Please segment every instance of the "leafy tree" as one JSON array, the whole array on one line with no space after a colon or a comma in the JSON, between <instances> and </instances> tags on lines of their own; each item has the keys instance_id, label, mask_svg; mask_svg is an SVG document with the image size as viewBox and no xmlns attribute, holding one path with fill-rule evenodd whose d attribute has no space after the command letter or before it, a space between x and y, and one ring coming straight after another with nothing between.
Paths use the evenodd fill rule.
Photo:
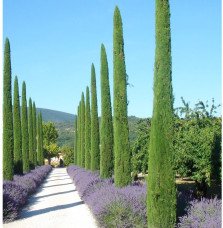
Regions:
<instances>
[{"instance_id":1,"label":"leafy tree","mask_svg":"<svg viewBox=\"0 0 223 228\"><path fill-rule=\"evenodd\" d=\"M10 45L9 40L7 37L5 42L4 57L4 62L3 83L3 179L6 180L12 180L13 178L13 139L13 120L12 105L11 84L11 64L10 49Z\"/></svg>"},{"instance_id":2,"label":"leafy tree","mask_svg":"<svg viewBox=\"0 0 223 228\"><path fill-rule=\"evenodd\" d=\"M58 156L58 154L60 151L60 150L59 146L55 143L51 143L47 145L46 144L43 148L43 151L44 157L48 159L48 164L52 163L51 162L51 158L54 157Z\"/></svg>"},{"instance_id":3,"label":"leafy tree","mask_svg":"<svg viewBox=\"0 0 223 228\"><path fill-rule=\"evenodd\" d=\"M171 49L170 18L169 0L156 0L156 43L154 75L154 90L153 113L151 124L151 128L149 152L148 174L147 203L148 227L175 227L176 217L176 197L175 174L173 167L173 122L174 118L173 105L172 80L171 69Z\"/></svg>"},{"instance_id":4,"label":"leafy tree","mask_svg":"<svg viewBox=\"0 0 223 228\"><path fill-rule=\"evenodd\" d=\"M59 151L58 146L56 143L58 138L58 132L56 128L54 123L52 122L45 122L47 123L43 123L42 128L43 126L43 147L45 158L46 156L50 165L50 162L51 158L57 156Z\"/></svg>"},{"instance_id":5,"label":"leafy tree","mask_svg":"<svg viewBox=\"0 0 223 228\"><path fill-rule=\"evenodd\" d=\"M175 169L177 173L181 175L181 177L190 177L196 182L197 190L198 195L206 196L208 187L210 187L213 181L211 180L220 181L221 153L221 118L214 117L214 112L215 114L217 107L212 99L212 104L209 111L208 108L209 106L207 101L205 107L204 104L201 100L196 104L194 109L190 108L189 102L185 102L182 97L183 107L177 108L177 111L180 110L180 115L184 117L184 119L176 118L175 123L175 128L174 149Z\"/></svg>"},{"instance_id":6,"label":"leafy tree","mask_svg":"<svg viewBox=\"0 0 223 228\"><path fill-rule=\"evenodd\" d=\"M22 89L22 114L21 118L22 134L22 149L23 167L23 173L25 173L29 172L30 169L29 164L29 140L28 127L27 110L26 90L26 85L24 81L23 80Z\"/></svg>"},{"instance_id":7,"label":"leafy tree","mask_svg":"<svg viewBox=\"0 0 223 228\"><path fill-rule=\"evenodd\" d=\"M73 151L70 147L66 146L65 146L61 148L61 152L63 157L65 167L66 166L67 166L73 163L74 163Z\"/></svg>"},{"instance_id":8,"label":"leafy tree","mask_svg":"<svg viewBox=\"0 0 223 228\"><path fill-rule=\"evenodd\" d=\"M132 170L133 174L137 179L137 174L142 172L143 173L147 173L148 171L148 155L149 145L150 131L151 123L150 119L142 119L144 120L140 120L137 125L137 138L134 142L132 148L132 156L131 160L132 164Z\"/></svg>"},{"instance_id":9,"label":"leafy tree","mask_svg":"<svg viewBox=\"0 0 223 228\"><path fill-rule=\"evenodd\" d=\"M76 116L74 123L74 139L75 143L74 144L74 155L73 153L74 158L73 161L74 159L74 164L77 165L77 146L78 140L77 125L77 118Z\"/></svg>"},{"instance_id":10,"label":"leafy tree","mask_svg":"<svg viewBox=\"0 0 223 228\"><path fill-rule=\"evenodd\" d=\"M28 121L28 126L29 142L29 159L30 169L33 169L35 167L34 164L34 159L33 142L33 117L32 110L33 112L32 101L30 97L29 100L29 104Z\"/></svg>"},{"instance_id":11,"label":"leafy tree","mask_svg":"<svg viewBox=\"0 0 223 228\"><path fill-rule=\"evenodd\" d=\"M85 168L87 169L91 169L91 119L90 102L89 88L87 85L86 92L86 102L85 119Z\"/></svg>"},{"instance_id":12,"label":"leafy tree","mask_svg":"<svg viewBox=\"0 0 223 228\"><path fill-rule=\"evenodd\" d=\"M14 173L19 175L23 174L22 157L22 141L21 122L20 109L19 90L18 79L16 75L14 83L14 94L13 113L13 117L14 135Z\"/></svg>"},{"instance_id":13,"label":"leafy tree","mask_svg":"<svg viewBox=\"0 0 223 228\"><path fill-rule=\"evenodd\" d=\"M35 102L33 102L33 106L31 107L33 107L32 114L33 118L32 116L33 120L33 152L34 152L33 156L34 162L34 166L37 166L37 130L36 117L37 119L36 113L36 109Z\"/></svg>"},{"instance_id":14,"label":"leafy tree","mask_svg":"<svg viewBox=\"0 0 223 228\"><path fill-rule=\"evenodd\" d=\"M100 140L101 144L100 151L100 176L103 178L107 178L112 177L113 170L114 164L113 157L113 126L112 119L111 100L110 95L109 78L108 65L106 51L104 46L102 43L101 48L101 123Z\"/></svg>"},{"instance_id":15,"label":"leafy tree","mask_svg":"<svg viewBox=\"0 0 223 228\"><path fill-rule=\"evenodd\" d=\"M116 186L121 187L128 185L131 181L131 166L130 159L131 155L130 153L129 138L129 134L127 114L127 77L125 64L124 45L123 34L121 14L117 6L115 9L114 16L113 44L114 46L113 51L114 73L114 152L115 156L114 171L114 178Z\"/></svg>"},{"instance_id":16,"label":"leafy tree","mask_svg":"<svg viewBox=\"0 0 223 228\"><path fill-rule=\"evenodd\" d=\"M99 170L100 168L100 158L99 139L99 126L98 113L97 100L96 81L95 69L94 64L92 64L91 69L91 170L94 171Z\"/></svg>"},{"instance_id":17,"label":"leafy tree","mask_svg":"<svg viewBox=\"0 0 223 228\"><path fill-rule=\"evenodd\" d=\"M85 101L84 94L82 91L81 102L81 166L84 167L85 167Z\"/></svg>"},{"instance_id":18,"label":"leafy tree","mask_svg":"<svg viewBox=\"0 0 223 228\"><path fill-rule=\"evenodd\" d=\"M52 122L45 122L47 123L43 123L43 142L44 146L48 145L52 143L56 143L58 138L58 132L56 128L54 123Z\"/></svg>"}]
</instances>

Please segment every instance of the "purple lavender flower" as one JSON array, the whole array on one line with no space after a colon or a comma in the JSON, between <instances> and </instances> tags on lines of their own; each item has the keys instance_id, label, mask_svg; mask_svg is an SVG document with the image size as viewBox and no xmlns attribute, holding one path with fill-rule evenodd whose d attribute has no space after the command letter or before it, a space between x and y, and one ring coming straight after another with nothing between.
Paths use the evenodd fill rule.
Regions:
<instances>
[{"instance_id":1,"label":"purple lavender flower","mask_svg":"<svg viewBox=\"0 0 223 228\"><path fill-rule=\"evenodd\" d=\"M3 186L3 221L6 222L11 221L17 218L20 210L21 210L22 206L26 203L29 195L35 192L44 179L47 175L52 169L52 167L48 165L38 167L30 172L24 175L14 175L13 180L14 181L4 181Z\"/></svg>"},{"instance_id":2,"label":"purple lavender flower","mask_svg":"<svg viewBox=\"0 0 223 228\"><path fill-rule=\"evenodd\" d=\"M187 228L193 227L194 228L221 228L221 200L217 199L217 197L213 198L215 199L210 199L202 198L200 201L196 200L191 201L190 205L188 208L187 215L180 217L178 227Z\"/></svg>"}]
</instances>

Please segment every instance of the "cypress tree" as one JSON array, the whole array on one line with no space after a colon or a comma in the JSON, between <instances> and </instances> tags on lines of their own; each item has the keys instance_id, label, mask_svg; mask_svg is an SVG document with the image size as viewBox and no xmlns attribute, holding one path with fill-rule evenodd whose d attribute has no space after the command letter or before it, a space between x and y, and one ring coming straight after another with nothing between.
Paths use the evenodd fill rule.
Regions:
<instances>
[{"instance_id":1,"label":"cypress tree","mask_svg":"<svg viewBox=\"0 0 223 228\"><path fill-rule=\"evenodd\" d=\"M77 132L77 115L74 122L74 164L77 165L77 141L78 137Z\"/></svg>"},{"instance_id":2,"label":"cypress tree","mask_svg":"<svg viewBox=\"0 0 223 228\"><path fill-rule=\"evenodd\" d=\"M86 92L86 101L85 118L85 168L87 169L91 169L91 120L90 105L90 101L89 88L87 85Z\"/></svg>"},{"instance_id":3,"label":"cypress tree","mask_svg":"<svg viewBox=\"0 0 223 228\"><path fill-rule=\"evenodd\" d=\"M170 19L169 0L156 0L156 43L154 81L154 93L153 114L151 123L151 127L149 151L148 176L147 203L148 227L175 227L176 215L176 198L175 175L173 168L173 116L174 118L173 105L172 78L171 71L171 46L170 23Z\"/></svg>"},{"instance_id":4,"label":"cypress tree","mask_svg":"<svg viewBox=\"0 0 223 228\"><path fill-rule=\"evenodd\" d=\"M91 113L91 169L92 171L99 170L100 168L100 158L99 139L99 123L98 118L97 101L96 82L96 78L94 64L92 64L91 69L91 106L92 104Z\"/></svg>"},{"instance_id":5,"label":"cypress tree","mask_svg":"<svg viewBox=\"0 0 223 228\"><path fill-rule=\"evenodd\" d=\"M81 166L84 167L85 167L85 101L84 94L82 91L81 102Z\"/></svg>"},{"instance_id":6,"label":"cypress tree","mask_svg":"<svg viewBox=\"0 0 223 228\"><path fill-rule=\"evenodd\" d=\"M77 148L78 155L77 153L78 166L81 166L81 102L79 102L78 111L78 150Z\"/></svg>"},{"instance_id":7,"label":"cypress tree","mask_svg":"<svg viewBox=\"0 0 223 228\"><path fill-rule=\"evenodd\" d=\"M37 131L36 133L37 129L36 118L37 118L36 113L36 109L35 102L33 102L33 109L32 113L33 119L33 152L34 166L37 166Z\"/></svg>"},{"instance_id":8,"label":"cypress tree","mask_svg":"<svg viewBox=\"0 0 223 228\"><path fill-rule=\"evenodd\" d=\"M115 156L114 173L114 180L116 186L121 187L128 185L131 181L130 153L129 142L128 133L129 135L127 112L127 77L125 64L124 45L122 23L121 15L117 6L116 6L114 14L113 46L114 78L114 152Z\"/></svg>"},{"instance_id":9,"label":"cypress tree","mask_svg":"<svg viewBox=\"0 0 223 228\"><path fill-rule=\"evenodd\" d=\"M41 158L41 165L44 165L44 161L43 148L43 124L42 117L42 113L40 113L40 140L41 152L40 150L41 154L40 152Z\"/></svg>"},{"instance_id":10,"label":"cypress tree","mask_svg":"<svg viewBox=\"0 0 223 228\"><path fill-rule=\"evenodd\" d=\"M3 84L3 179L6 180L12 180L13 178L13 143L14 145L13 136L13 115L12 110L11 79L11 65L10 48L10 44L8 39L7 37L5 42L4 57L4 63Z\"/></svg>"},{"instance_id":11,"label":"cypress tree","mask_svg":"<svg viewBox=\"0 0 223 228\"><path fill-rule=\"evenodd\" d=\"M41 113L38 114L37 123L37 163L39 166L43 165L43 145L42 130L42 118Z\"/></svg>"},{"instance_id":12,"label":"cypress tree","mask_svg":"<svg viewBox=\"0 0 223 228\"><path fill-rule=\"evenodd\" d=\"M113 167L113 126L112 119L111 100L110 95L109 78L108 65L106 51L104 46L102 43L101 48L101 122L100 141L101 145L100 152L100 176L103 178L107 178L112 177Z\"/></svg>"},{"instance_id":13,"label":"cypress tree","mask_svg":"<svg viewBox=\"0 0 223 228\"><path fill-rule=\"evenodd\" d=\"M23 173L25 173L29 172L29 142L28 127L27 110L26 90L26 85L24 81L23 80L22 89L22 115L21 119L22 133L22 149L23 167Z\"/></svg>"},{"instance_id":14,"label":"cypress tree","mask_svg":"<svg viewBox=\"0 0 223 228\"><path fill-rule=\"evenodd\" d=\"M34 160L33 143L33 117L32 110L33 112L32 101L30 97L29 99L29 104L28 121L28 125L29 141L29 161L30 169L33 169L34 167Z\"/></svg>"},{"instance_id":15,"label":"cypress tree","mask_svg":"<svg viewBox=\"0 0 223 228\"><path fill-rule=\"evenodd\" d=\"M22 158L22 139L21 124L20 107L19 94L19 90L18 79L16 75L14 83L14 96L13 113L13 117L14 135L14 171L15 173L20 175L23 173Z\"/></svg>"}]
</instances>

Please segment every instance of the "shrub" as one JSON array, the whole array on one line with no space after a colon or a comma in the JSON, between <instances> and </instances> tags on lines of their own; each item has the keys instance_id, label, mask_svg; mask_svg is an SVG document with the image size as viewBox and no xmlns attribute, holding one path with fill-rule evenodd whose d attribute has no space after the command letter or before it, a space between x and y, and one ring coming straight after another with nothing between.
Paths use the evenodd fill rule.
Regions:
<instances>
[{"instance_id":1,"label":"shrub","mask_svg":"<svg viewBox=\"0 0 223 228\"><path fill-rule=\"evenodd\" d=\"M215 197L214 199L209 199L203 198L199 201L197 200L191 201L190 205L188 208L187 215L183 216L179 219L180 221L178 225L178 227L187 228L192 227L196 228L200 227L204 228L217 227L215 228L221 227L221 200L220 200Z\"/></svg>"},{"instance_id":2,"label":"shrub","mask_svg":"<svg viewBox=\"0 0 223 228\"><path fill-rule=\"evenodd\" d=\"M3 221L6 222L12 221L16 219L18 217L20 209L24 206L27 201L30 194L34 193L47 175L50 171L51 171L52 167L48 165L38 167L30 172L22 176L18 175L14 175L13 180L14 181L4 181L3 186Z\"/></svg>"},{"instance_id":3,"label":"shrub","mask_svg":"<svg viewBox=\"0 0 223 228\"><path fill-rule=\"evenodd\" d=\"M69 166L67 170L72 180L74 181L81 198L88 204L93 213L96 217L101 227L146 227L146 205L145 201L146 195L146 190L145 185L131 185L121 189L115 187L113 179L101 179L98 172L91 172L75 166Z\"/></svg>"}]
</instances>

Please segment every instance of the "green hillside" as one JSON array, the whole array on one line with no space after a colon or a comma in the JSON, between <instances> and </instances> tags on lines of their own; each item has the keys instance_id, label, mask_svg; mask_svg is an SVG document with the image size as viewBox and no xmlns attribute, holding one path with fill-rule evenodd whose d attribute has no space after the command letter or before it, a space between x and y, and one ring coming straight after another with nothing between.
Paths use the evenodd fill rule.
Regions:
<instances>
[{"instance_id":1,"label":"green hillside","mask_svg":"<svg viewBox=\"0 0 223 228\"><path fill-rule=\"evenodd\" d=\"M38 108L37 109L37 113L41 111L43 117L43 121L46 122L54 122L59 134L59 136L57 142L59 146L63 146L66 145L73 148L74 142L74 120L76 116L73 114L48 109ZM129 136L130 142L134 141L136 139L137 135L136 129L137 127L137 122L142 118L139 118L134 116L130 116L128 117L129 125ZM100 123L100 117L99 119L99 125Z\"/></svg>"}]
</instances>

